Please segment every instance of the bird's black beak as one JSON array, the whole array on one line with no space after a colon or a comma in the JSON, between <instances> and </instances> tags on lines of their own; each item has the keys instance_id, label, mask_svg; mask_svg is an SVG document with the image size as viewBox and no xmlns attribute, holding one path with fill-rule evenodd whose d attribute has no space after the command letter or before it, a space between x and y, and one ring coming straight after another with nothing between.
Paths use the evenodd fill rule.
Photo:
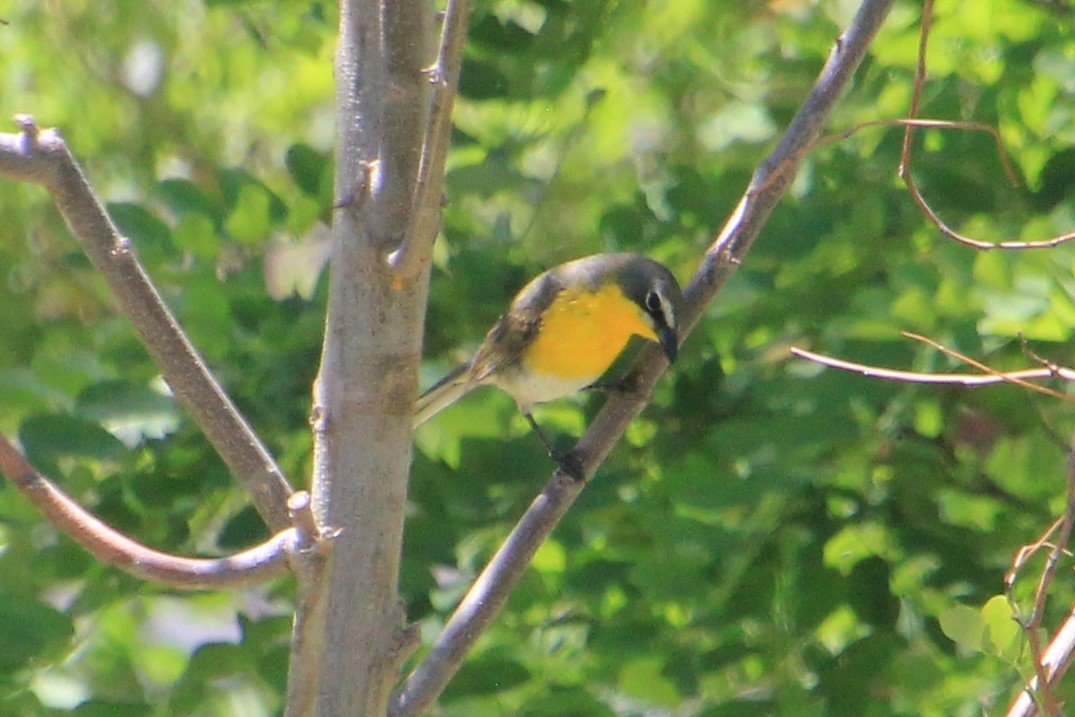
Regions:
<instances>
[{"instance_id":1,"label":"bird's black beak","mask_svg":"<svg viewBox=\"0 0 1075 717\"><path fill-rule=\"evenodd\" d=\"M678 354L678 337L675 329L667 326L662 325L657 331L660 344L664 352L670 363L675 362Z\"/></svg>"}]
</instances>

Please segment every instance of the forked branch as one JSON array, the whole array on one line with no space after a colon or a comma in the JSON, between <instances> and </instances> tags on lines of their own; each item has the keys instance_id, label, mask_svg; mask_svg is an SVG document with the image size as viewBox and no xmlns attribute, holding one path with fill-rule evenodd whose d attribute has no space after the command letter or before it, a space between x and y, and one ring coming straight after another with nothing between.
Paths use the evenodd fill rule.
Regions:
<instances>
[{"instance_id":1,"label":"forked branch","mask_svg":"<svg viewBox=\"0 0 1075 717\"><path fill-rule=\"evenodd\" d=\"M38 184L46 188L89 258L105 278L119 306L133 324L148 351L178 400L182 403L252 499L253 504L273 532L289 528L287 501L293 491L279 467L222 389L161 298L135 254L131 241L119 233L60 134L54 130L40 130L29 116L16 118L22 130L19 134L0 134L0 176Z\"/></svg>"}]
</instances>

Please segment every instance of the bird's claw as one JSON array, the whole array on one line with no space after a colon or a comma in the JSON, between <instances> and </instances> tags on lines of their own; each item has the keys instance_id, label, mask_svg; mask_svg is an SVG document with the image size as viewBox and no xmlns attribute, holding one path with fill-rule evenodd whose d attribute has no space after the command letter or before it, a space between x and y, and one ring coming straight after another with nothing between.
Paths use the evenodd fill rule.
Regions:
<instances>
[{"instance_id":1,"label":"bird's claw","mask_svg":"<svg viewBox=\"0 0 1075 717\"><path fill-rule=\"evenodd\" d=\"M577 482L583 482L585 479L585 469L578 453L574 450L564 451L554 450L550 452L550 458L558 465L559 471Z\"/></svg>"}]
</instances>

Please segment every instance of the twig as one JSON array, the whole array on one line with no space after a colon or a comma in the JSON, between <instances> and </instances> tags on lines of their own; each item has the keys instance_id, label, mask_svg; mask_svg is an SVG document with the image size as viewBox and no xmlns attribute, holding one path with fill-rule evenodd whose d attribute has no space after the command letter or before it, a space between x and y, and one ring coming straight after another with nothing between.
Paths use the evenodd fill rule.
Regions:
<instances>
[{"instance_id":1,"label":"twig","mask_svg":"<svg viewBox=\"0 0 1075 717\"><path fill-rule=\"evenodd\" d=\"M16 119L22 130L20 134L0 134L0 175L45 186L89 258L105 278L120 307L136 329L148 351L179 401L183 404L245 490L270 529L277 532L289 527L286 500L293 490L278 466L217 382L168 309L136 257L130 240L120 235L61 136L54 130L39 130L30 116L21 116Z\"/></svg>"},{"instance_id":2,"label":"twig","mask_svg":"<svg viewBox=\"0 0 1075 717\"><path fill-rule=\"evenodd\" d=\"M960 243L980 250L1003 249L1015 250L1051 248L1075 239L1075 232L1054 237L1046 240L1029 242L1019 241L988 242L974 239L953 230L939 217L924 198L913 179L911 166L912 148L912 135L917 123L906 121L901 153L901 160L898 172L913 200L926 217L933 223L942 234ZM928 40L932 20L934 0L924 0L922 12L921 29L916 70L909 113L911 120L916 120L920 108L922 89L926 77ZM1000 154L1005 171L1011 179L1013 173L1006 159L1006 154L1002 149Z\"/></svg>"},{"instance_id":3,"label":"twig","mask_svg":"<svg viewBox=\"0 0 1075 717\"><path fill-rule=\"evenodd\" d=\"M955 351L927 337L903 330L902 335L928 345L950 357L964 362L988 374L1000 377L1007 382L1059 399L1069 401L1075 400L1075 398L1022 380L1000 372L970 357ZM1042 369L1048 372L1050 376L1056 376L1059 366L1051 365ZM1069 375L1075 374L1075 372L1068 371Z\"/></svg>"},{"instance_id":4,"label":"twig","mask_svg":"<svg viewBox=\"0 0 1075 717\"><path fill-rule=\"evenodd\" d=\"M991 125L970 121L955 121L919 118L902 118L886 120L873 120L861 123L843 131L827 135L801 150L794 159L798 160L806 154L826 145L845 140L866 129L898 126L908 128L938 129L980 132L990 134L993 139L1003 171L1010 184L1016 186L1018 182L1008 154L998 130ZM769 181L772 181L782 173L783 167L774 172ZM765 189L763 184L757 191Z\"/></svg>"},{"instance_id":5,"label":"twig","mask_svg":"<svg viewBox=\"0 0 1075 717\"><path fill-rule=\"evenodd\" d=\"M1068 456L1066 475L1067 501L1065 513L1059 524L1059 537L1052 545L1039 581L1030 615L1025 618L1021 613L1012 593L1016 569L1011 570L1006 578L1006 592L1013 609L1013 615L1020 625L1029 642L1034 665L1035 677L1022 692L1009 711L1008 716L1037 714L1039 707L1051 717L1059 714L1057 701L1052 689L1070 663L1075 635L1071 634L1064 636L1065 628L1070 633L1075 630L1071 616L1044 655L1041 646L1041 627L1049 588L1069 540L1075 523L1075 449ZM1055 525L1036 545L1042 545L1057 526ZM1017 558L1026 561L1025 551L1020 551ZM1024 695L1029 699L1029 704L1023 705ZM1032 699L1036 693L1038 700Z\"/></svg>"},{"instance_id":6,"label":"twig","mask_svg":"<svg viewBox=\"0 0 1075 717\"><path fill-rule=\"evenodd\" d=\"M470 16L473 8L473 0L448 0L442 25L440 45L436 62L426 71L434 92L426 133L410 222L400 246L390 257L390 263L397 276L407 277L428 264L427 259L439 231L444 180L444 168L452 130L451 118L458 86L464 43Z\"/></svg>"},{"instance_id":7,"label":"twig","mask_svg":"<svg viewBox=\"0 0 1075 717\"><path fill-rule=\"evenodd\" d=\"M709 249L699 269L685 291L686 302L681 318L681 336L685 338L711 301L742 260L794 177L794 167L784 167L801 149L816 141L838 100L892 6L892 0L865 0L845 33L837 41L812 90L777 148L761 163L739 205ZM505 543L483 571L430 650L424 661L412 672L393 700L391 717L408 717L419 714L437 698L474 642L503 606L506 596L524 572L532 555L583 488L557 471L523 517ZM650 392L667 365L660 352L651 346L641 354L634 370L638 378L637 393L612 396L575 449L585 477L590 477L647 402ZM774 170L782 168L782 176L759 191Z\"/></svg>"},{"instance_id":8,"label":"twig","mask_svg":"<svg viewBox=\"0 0 1075 717\"><path fill-rule=\"evenodd\" d=\"M1017 371L1003 372L990 370L985 375L948 373L939 374L916 372L884 368L842 360L796 347L792 347L790 351L793 355L826 366L856 373L868 377L916 383L947 384L955 384L973 387L992 385L1005 382L1013 383L1049 395L1071 401L1072 397L1032 384L1027 383L1027 379L1041 379L1059 377L1075 381L1075 371L1063 368L1022 369Z\"/></svg>"},{"instance_id":9,"label":"twig","mask_svg":"<svg viewBox=\"0 0 1075 717\"><path fill-rule=\"evenodd\" d=\"M0 434L0 472L52 523L101 561L114 566L135 577L182 589L220 589L246 586L286 574L288 570L288 555L296 546L296 530L291 528L281 531L256 547L228 557L215 559L184 558L156 551L128 538L110 527L79 505L45 476L36 471L5 437Z\"/></svg>"}]
</instances>

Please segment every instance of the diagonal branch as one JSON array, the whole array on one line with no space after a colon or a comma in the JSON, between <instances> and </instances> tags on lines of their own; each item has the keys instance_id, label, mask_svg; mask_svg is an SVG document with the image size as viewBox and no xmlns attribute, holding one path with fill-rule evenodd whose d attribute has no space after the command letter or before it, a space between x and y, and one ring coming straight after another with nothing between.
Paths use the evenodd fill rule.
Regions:
<instances>
[{"instance_id":1,"label":"diagonal branch","mask_svg":"<svg viewBox=\"0 0 1075 717\"><path fill-rule=\"evenodd\" d=\"M31 466L4 436L0 436L0 472L52 523L101 561L114 566L137 578L183 589L216 589L242 587L280 576L289 572L288 558L291 553L301 548L304 542L301 529L292 528L284 529L256 547L228 557L215 559L184 558L156 551L128 538L110 527L82 507Z\"/></svg>"},{"instance_id":2,"label":"diagonal branch","mask_svg":"<svg viewBox=\"0 0 1075 717\"><path fill-rule=\"evenodd\" d=\"M686 302L681 320L681 334L684 339L741 261L794 178L801 149L816 142L838 100L893 5L893 0L865 0L845 33L837 41L812 90L780 143L759 166L742 200L706 254L701 266L685 291ZM534 554L585 486L557 471L538 496L464 598L423 661L412 672L393 700L392 717L416 716L434 702L459 667L463 657L499 611ZM649 399L650 392L667 365L659 350L652 346L643 351L634 370L638 380L636 393L611 397L575 449L585 478L590 477ZM770 182L770 176L779 168L781 175Z\"/></svg>"},{"instance_id":3,"label":"diagonal branch","mask_svg":"<svg viewBox=\"0 0 1075 717\"><path fill-rule=\"evenodd\" d=\"M61 136L54 130L39 130L30 117L16 118L23 131L19 134L0 134L0 175L45 186L89 258L105 278L120 307L137 330L144 345L173 391L247 492L269 528L275 532L289 527L287 500L293 490L276 463L222 389L161 298L134 253L130 240L120 235Z\"/></svg>"}]
</instances>

